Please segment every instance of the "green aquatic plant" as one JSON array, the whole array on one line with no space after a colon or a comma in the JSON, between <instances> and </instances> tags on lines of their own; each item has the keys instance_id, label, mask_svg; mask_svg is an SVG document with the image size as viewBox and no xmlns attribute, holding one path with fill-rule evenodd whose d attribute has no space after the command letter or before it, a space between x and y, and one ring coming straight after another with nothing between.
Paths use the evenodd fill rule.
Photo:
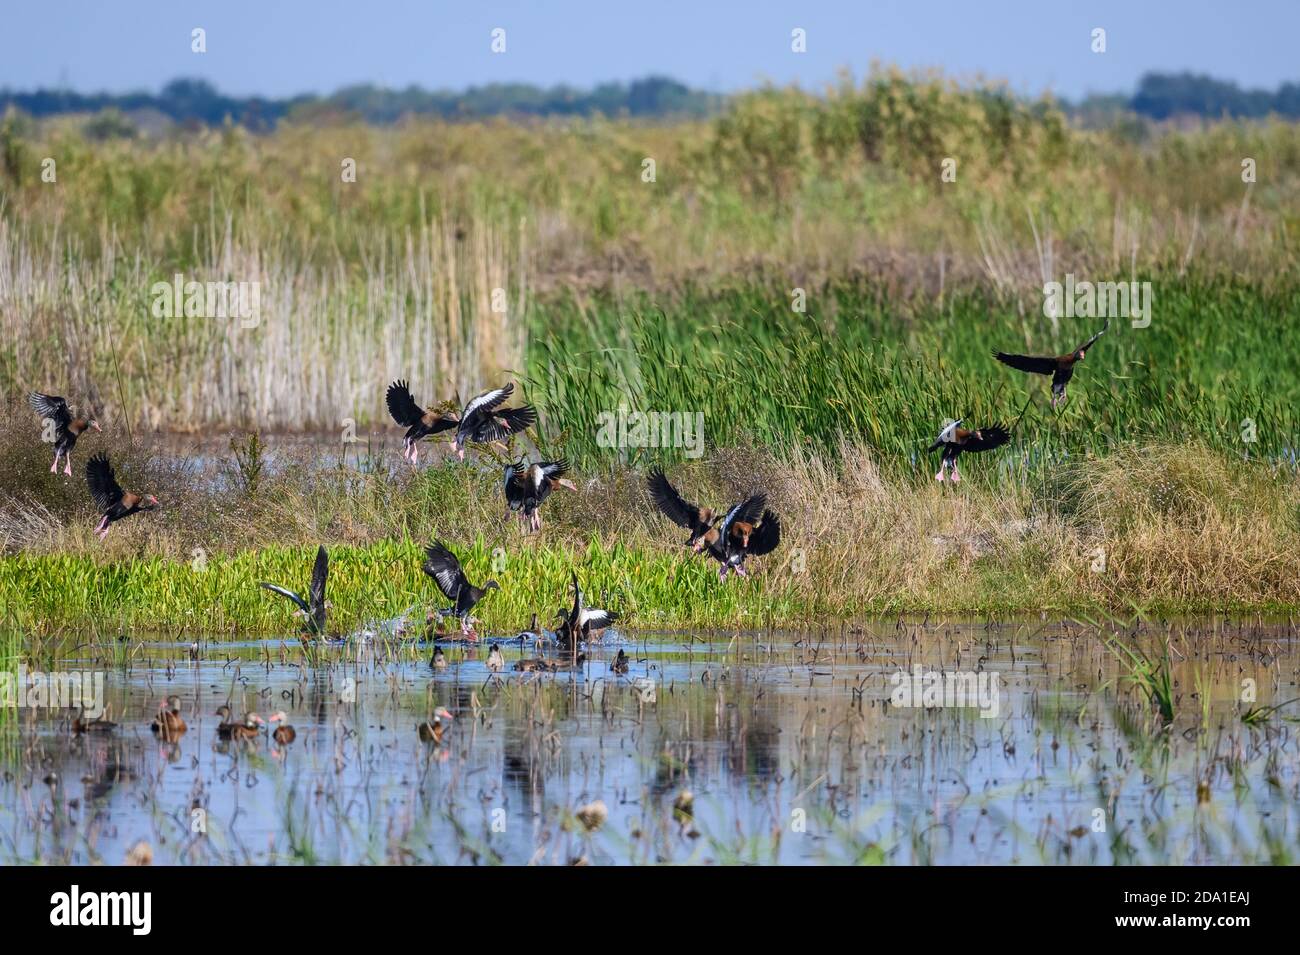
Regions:
<instances>
[{"instance_id":1,"label":"green aquatic plant","mask_svg":"<svg viewBox=\"0 0 1300 955\"><path fill-rule=\"evenodd\" d=\"M1164 642L1162 656L1158 660L1152 658L1139 648L1121 642L1115 637L1106 643L1107 647L1124 668L1123 679L1135 686L1158 710L1165 726L1172 724L1174 717L1174 696L1168 642Z\"/></svg>"}]
</instances>

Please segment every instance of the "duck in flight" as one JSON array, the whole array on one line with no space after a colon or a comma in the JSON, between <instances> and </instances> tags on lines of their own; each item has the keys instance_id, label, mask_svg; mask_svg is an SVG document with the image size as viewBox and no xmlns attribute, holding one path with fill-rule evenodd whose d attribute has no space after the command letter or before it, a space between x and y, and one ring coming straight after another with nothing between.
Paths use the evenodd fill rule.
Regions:
<instances>
[{"instance_id":1,"label":"duck in flight","mask_svg":"<svg viewBox=\"0 0 1300 955\"><path fill-rule=\"evenodd\" d=\"M748 556L762 556L774 550L780 543L780 523L777 514L766 508L766 495L754 494L732 507L723 517L719 526L708 530L701 539L699 549L706 549L711 556L720 562L719 579L725 580L729 571L734 570L740 577L748 576L743 564Z\"/></svg>"},{"instance_id":2,"label":"duck in flight","mask_svg":"<svg viewBox=\"0 0 1300 955\"><path fill-rule=\"evenodd\" d=\"M543 461L525 466L523 462L507 464L504 469L504 492L509 512L517 512L533 532L540 532L542 524L539 509L541 505L558 486L576 492L577 486L565 476L570 468L566 459L554 461Z\"/></svg>"},{"instance_id":3,"label":"duck in flight","mask_svg":"<svg viewBox=\"0 0 1300 955\"><path fill-rule=\"evenodd\" d=\"M310 635L323 637L326 632L327 611L329 606L325 598L329 564L328 555L324 546L319 546L306 599L297 593L281 586L261 581L258 586L291 600L296 606L295 615L302 615L304 619L304 630Z\"/></svg>"},{"instance_id":4,"label":"duck in flight","mask_svg":"<svg viewBox=\"0 0 1300 955\"><path fill-rule=\"evenodd\" d=\"M698 553L703 547L702 539L718 520L718 515L710 508L702 508L698 505L685 499L668 480L661 470L655 469L650 472L647 481L649 493L662 513L674 523L691 531L685 545Z\"/></svg>"},{"instance_id":5,"label":"duck in flight","mask_svg":"<svg viewBox=\"0 0 1300 955\"><path fill-rule=\"evenodd\" d=\"M28 397L29 405L45 420L52 424L55 455L50 471L56 474L60 458L65 460L65 475L71 476L71 453L80 435L90 428L100 432L100 426L94 418L73 417L64 397L32 392Z\"/></svg>"},{"instance_id":6,"label":"duck in flight","mask_svg":"<svg viewBox=\"0 0 1300 955\"><path fill-rule=\"evenodd\" d=\"M512 435L523 431L536 422L536 410L527 404L517 408L503 408L499 407L513 394L514 386L512 382L502 387L487 391L471 399L462 409L456 433L451 443L452 449L460 460L464 459L466 445L471 442L499 444Z\"/></svg>"},{"instance_id":7,"label":"duck in flight","mask_svg":"<svg viewBox=\"0 0 1300 955\"><path fill-rule=\"evenodd\" d=\"M1097 340L1106 332L1109 326L1108 318L1103 328L1075 350L1065 355L1053 357L1029 356L999 352L994 352L994 358L1010 367L1029 373L1052 376L1051 391L1052 395L1051 404L1054 409L1066 399L1066 388L1074 373L1076 364L1084 360L1086 353Z\"/></svg>"},{"instance_id":8,"label":"duck in flight","mask_svg":"<svg viewBox=\"0 0 1300 955\"><path fill-rule=\"evenodd\" d=\"M432 436L455 427L460 423L460 418L453 409L444 405L427 411L416 403L409 389L409 383L405 380L397 380L389 385L386 395L386 403L391 416L397 424L407 428L404 438L404 457L414 465L418 465L418 441L427 436Z\"/></svg>"},{"instance_id":9,"label":"duck in flight","mask_svg":"<svg viewBox=\"0 0 1300 955\"><path fill-rule=\"evenodd\" d=\"M140 495L124 492L116 480L113 468L107 455L101 452L91 457L86 466L86 477L90 494L101 514L101 520L94 531L101 542L106 536L111 524L141 511L153 510L159 506L157 498L152 495Z\"/></svg>"},{"instance_id":10,"label":"duck in flight","mask_svg":"<svg viewBox=\"0 0 1300 955\"><path fill-rule=\"evenodd\" d=\"M453 601L453 606L441 611L441 615L454 615L461 619L462 633L474 639L475 635L470 625L470 612L489 590L500 589L496 580L488 580L481 588L471 584L464 572L457 557L439 541L426 548L426 559L422 566L422 571L433 579L444 596Z\"/></svg>"},{"instance_id":11,"label":"duck in flight","mask_svg":"<svg viewBox=\"0 0 1300 955\"><path fill-rule=\"evenodd\" d=\"M942 482L951 466L953 484L961 480L957 464L958 457L963 451L980 452L994 449L1007 443L1011 436L1010 431L1000 422L973 430L961 428L962 420L947 422L935 441L926 451L931 453L942 448L943 453L939 472L935 476L936 480Z\"/></svg>"}]
</instances>

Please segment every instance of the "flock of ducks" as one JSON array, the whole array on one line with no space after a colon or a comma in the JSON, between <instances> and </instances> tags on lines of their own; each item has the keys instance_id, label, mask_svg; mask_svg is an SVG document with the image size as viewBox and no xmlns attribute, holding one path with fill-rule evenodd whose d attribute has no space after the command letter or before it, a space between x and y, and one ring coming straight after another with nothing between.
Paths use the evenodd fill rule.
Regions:
<instances>
[{"instance_id":1,"label":"flock of ducks","mask_svg":"<svg viewBox=\"0 0 1300 955\"><path fill-rule=\"evenodd\" d=\"M766 506L766 495L757 492L721 511L686 500L659 468L647 476L647 491L659 510L672 522L690 532L684 546L717 562L721 581L731 572L746 577L745 560L769 554L780 544L780 518ZM396 380L387 388L386 403L393 420L404 429L403 458L418 467L420 441L451 431L451 452L462 462L469 445L487 445L509 450L503 442L533 425L538 418L533 406L503 407L514 391L513 383L481 393L456 410L457 401L449 401L427 411L414 400L407 380ZM572 573L573 603L557 612L555 633L547 634L534 614L529 628L514 639L540 647L552 639L564 655L521 659L512 666L518 672L554 672L581 667L587 658L579 647L597 638L619 618L617 613L587 606L576 573ZM448 662L437 640L447 638L440 625L444 617L458 617L463 641L477 642L471 612L499 583L490 579L478 586L468 578L455 552L437 539L426 548L422 570L452 604L429 616L436 625L432 667L443 670ZM542 530L541 506L557 488L576 490L565 459L528 463L522 460L504 465L502 484L507 520L512 513L533 533ZM102 542L113 523L160 506L157 497L126 492L117 481L108 455L100 451L87 461L85 472L89 492L101 515L94 532ZM1009 443L1012 432L1001 423L967 429L958 421L947 421L927 452L943 450L936 480L960 482L957 461L962 452L980 453ZM71 456L79 437L89 429L102 430L94 417L74 417L64 397L32 392L28 403L43 418L56 454L50 471L56 474L62 459L65 475L71 476ZM327 639L329 556L323 545L317 551L307 595L264 581L258 585L293 602L305 636ZM1051 357L994 352L997 361L1022 372L1051 376L1052 408L1063 403L1076 366L1110 325L1106 326L1069 354ZM255 742L266 731L267 721L253 711L234 721L228 705L218 708L220 740ZM179 696L168 696L151 724L151 731L162 740L175 740L187 731ZM440 744L453 715L442 706L416 728L420 740ZM105 718L87 720L82 709L70 723L74 734L100 734L114 731L118 725ZM282 710L271 717L271 738L280 745L292 744L297 734ZM495 674L507 667L498 643L491 643L486 667ZM627 674L630 660L621 647L609 666L613 673Z\"/></svg>"},{"instance_id":2,"label":"flock of ducks","mask_svg":"<svg viewBox=\"0 0 1300 955\"><path fill-rule=\"evenodd\" d=\"M262 735L269 722L250 710L240 720L232 721L230 706L222 704L214 713L222 719L215 731L221 741L256 742ZM150 730L160 741L171 743L179 741L189 728L182 714L182 699L173 693L164 700L150 725ZM118 724L104 717L86 719L84 707L80 707L69 726L74 736L110 734L117 730ZM270 718L270 724L278 724L270 733L270 738L279 745L286 746L296 740L297 734L284 711L279 711Z\"/></svg>"},{"instance_id":3,"label":"flock of ducks","mask_svg":"<svg viewBox=\"0 0 1300 955\"><path fill-rule=\"evenodd\" d=\"M454 429L450 450L463 462L469 444L488 445L507 450L504 441L537 423L536 409L527 404L514 408L502 407L515 391L513 382L477 395L457 411L454 399L427 411L414 400L407 380L396 380L387 387L386 404L394 422L405 428L402 457L418 467L420 441ZM742 551L753 557L769 551L780 539L774 514L770 528L764 528L771 513L763 508L762 494L749 498L723 515L686 503L658 471L650 476L650 492L662 511L676 523L691 530L690 544L696 552L705 551L719 561L722 578L730 569L744 575ZM503 490L508 514L514 513L535 532L541 529L540 507L556 488L577 489L567 477L569 462L559 461L515 462L504 466ZM101 515L94 532L102 541L113 523L160 506L156 496L125 492L116 479L109 457L101 451L88 460L85 471L89 492ZM95 417L74 417L65 398L36 391L28 396L29 404L43 420L55 452L51 473L56 473L62 459L65 475L71 476L71 455L79 437L90 429L102 431ZM951 468L953 483L961 481L956 462L961 452L981 452L1001 446L1011 439L1010 431L999 423L972 429L963 428L961 419L946 422L928 452L943 451L937 479L942 482ZM1109 318L1102 329L1073 351L1055 357L993 352L994 359L1018 371L1051 377L1051 404L1054 409L1066 403L1067 388L1080 361L1109 327Z\"/></svg>"}]
</instances>

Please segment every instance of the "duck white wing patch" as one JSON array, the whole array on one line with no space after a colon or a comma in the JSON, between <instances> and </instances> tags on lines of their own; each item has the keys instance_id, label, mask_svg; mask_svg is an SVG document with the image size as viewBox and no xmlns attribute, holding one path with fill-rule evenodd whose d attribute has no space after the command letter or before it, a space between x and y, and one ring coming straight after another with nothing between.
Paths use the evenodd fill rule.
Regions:
<instances>
[{"instance_id":1,"label":"duck white wing patch","mask_svg":"<svg viewBox=\"0 0 1300 955\"><path fill-rule=\"evenodd\" d=\"M465 406L462 416L462 420L468 419L471 414L480 409L488 410L499 404L513 392L514 386L512 382L504 386L481 394L474 398Z\"/></svg>"},{"instance_id":2,"label":"duck white wing patch","mask_svg":"<svg viewBox=\"0 0 1300 955\"><path fill-rule=\"evenodd\" d=\"M583 609L579 626L589 626L594 629L603 629L608 627L616 620L615 615L604 610L594 609Z\"/></svg>"}]
</instances>

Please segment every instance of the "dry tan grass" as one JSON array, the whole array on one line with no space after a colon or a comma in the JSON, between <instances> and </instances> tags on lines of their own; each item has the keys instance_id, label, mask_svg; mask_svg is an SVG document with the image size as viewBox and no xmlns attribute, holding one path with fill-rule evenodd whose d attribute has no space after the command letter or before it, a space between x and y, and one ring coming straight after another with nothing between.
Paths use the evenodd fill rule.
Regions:
<instances>
[{"instance_id":1,"label":"dry tan grass","mask_svg":"<svg viewBox=\"0 0 1300 955\"><path fill-rule=\"evenodd\" d=\"M524 367L527 279L519 244L507 229L478 220L465 228L434 218L406 236L378 238L360 271L340 260L330 267L313 264L260 237L235 234L229 223L205 236L200 267L183 270L184 281L259 282L260 308L253 328L234 318L159 319L150 315L150 286L161 278L109 236L96 256L63 248L58 237L44 243L0 217L0 331L14 348L5 378L60 393L95 407L99 414L153 429L173 430L256 422L260 427L343 430L344 423L384 418L383 389L375 384L405 377L428 406L459 393L463 396ZM109 291L120 286L133 291L125 296Z\"/></svg>"}]
</instances>

